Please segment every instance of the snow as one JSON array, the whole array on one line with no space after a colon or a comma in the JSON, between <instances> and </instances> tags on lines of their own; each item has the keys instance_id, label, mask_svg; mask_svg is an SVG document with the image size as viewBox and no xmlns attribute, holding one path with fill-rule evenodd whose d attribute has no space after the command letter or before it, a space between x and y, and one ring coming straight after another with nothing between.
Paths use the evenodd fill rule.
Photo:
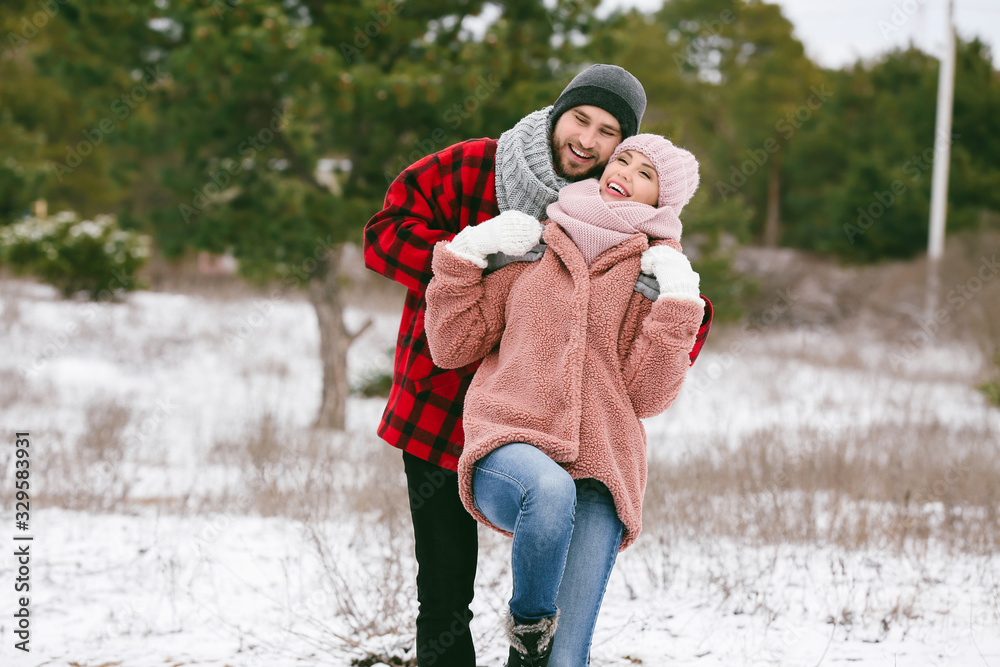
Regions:
<instances>
[{"instance_id":1,"label":"snow","mask_svg":"<svg viewBox=\"0 0 1000 667\"><path fill-rule=\"evenodd\" d=\"M131 293L121 305L61 301L53 290L27 281L6 281L0 294L0 434L30 429L33 494L84 482L92 493L104 488L100 470L129 486L128 503L73 508L31 505L31 653L14 650L13 444L0 448L0 541L0 665L60 665L346 665L372 654L412 657L415 572L402 466L397 453L373 434L385 399L350 398L347 432L305 435L317 410L321 383L316 318L309 304L296 294L229 300L148 292ZM996 555L957 552L932 540L909 550L848 549L834 544L758 544L691 531L681 536L649 526L636 545L619 556L596 633L592 665L1000 665L1000 571ZM869 342L857 353L855 342L825 330L744 332L718 329L699 359L680 398L668 412L646 422L652 458L671 462L716 440L736 449L745 435L767 429L815 429L832 434L873 424L942 424L1000 430L1000 411L988 406L969 380L983 361L962 346L930 348L911 360L902 374L886 372L894 344ZM498 665L506 652L498 621L509 594L508 541L483 530L473 629L481 665ZM349 363L352 382L391 365L399 314L347 309L349 329L375 322L353 345ZM114 402L131 409L119 461L78 457L76 466L54 468ZM277 451L263 451L260 477L250 479L235 461L270 422L280 437ZM261 513L251 493L254 483L275 493L276 511ZM316 506L295 505L295 489L315 489ZM319 449L314 459L299 458L309 446Z\"/></svg>"}]
</instances>

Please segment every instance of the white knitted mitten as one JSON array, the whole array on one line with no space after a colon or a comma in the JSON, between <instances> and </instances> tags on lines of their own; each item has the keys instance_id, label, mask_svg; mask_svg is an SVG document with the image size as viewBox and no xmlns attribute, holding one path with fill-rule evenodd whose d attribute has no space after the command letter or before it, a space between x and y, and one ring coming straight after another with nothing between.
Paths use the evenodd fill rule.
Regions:
<instances>
[{"instance_id":1,"label":"white knitted mitten","mask_svg":"<svg viewBox=\"0 0 1000 667\"><path fill-rule=\"evenodd\" d=\"M468 226L456 235L445 247L454 254L472 262L484 270L487 265L486 257L497 252L502 252L509 255L521 255L527 252L537 244L544 228L540 222L531 216L521 212L510 210L474 226Z\"/></svg>"},{"instance_id":2,"label":"white knitted mitten","mask_svg":"<svg viewBox=\"0 0 1000 667\"><path fill-rule=\"evenodd\" d=\"M674 298L692 301L703 305L703 300L700 296L699 285L700 277L692 268L688 259L684 254L668 246L662 245L651 247L644 251L641 258L641 272L653 274L659 284L660 292L658 300L666 298Z\"/></svg>"}]
</instances>

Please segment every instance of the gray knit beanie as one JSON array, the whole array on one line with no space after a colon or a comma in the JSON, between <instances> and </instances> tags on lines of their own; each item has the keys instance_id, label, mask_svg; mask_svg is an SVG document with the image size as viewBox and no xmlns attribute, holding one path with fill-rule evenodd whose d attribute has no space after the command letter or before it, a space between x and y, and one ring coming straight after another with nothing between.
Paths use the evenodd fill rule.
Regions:
<instances>
[{"instance_id":1,"label":"gray knit beanie","mask_svg":"<svg viewBox=\"0 0 1000 667\"><path fill-rule=\"evenodd\" d=\"M640 82L628 71L618 66L606 64L596 64L587 68L573 78L554 103L549 119L550 133L562 114L573 107L581 105L590 105L598 107L612 114L619 121L623 140L637 133L646 105L646 95Z\"/></svg>"}]
</instances>

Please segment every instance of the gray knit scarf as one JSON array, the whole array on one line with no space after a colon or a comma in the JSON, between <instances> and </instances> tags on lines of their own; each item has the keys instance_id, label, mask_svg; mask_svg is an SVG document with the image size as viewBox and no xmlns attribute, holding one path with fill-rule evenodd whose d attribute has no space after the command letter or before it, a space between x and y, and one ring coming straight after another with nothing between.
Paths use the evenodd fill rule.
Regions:
<instances>
[{"instance_id":1,"label":"gray knit scarf","mask_svg":"<svg viewBox=\"0 0 1000 667\"><path fill-rule=\"evenodd\" d=\"M557 200L559 190L569 184L568 180L559 177L555 172L552 160L548 119L551 105L526 116L512 128L501 135L498 141L495 170L495 185L499 211L518 210L543 221L546 207Z\"/></svg>"}]
</instances>

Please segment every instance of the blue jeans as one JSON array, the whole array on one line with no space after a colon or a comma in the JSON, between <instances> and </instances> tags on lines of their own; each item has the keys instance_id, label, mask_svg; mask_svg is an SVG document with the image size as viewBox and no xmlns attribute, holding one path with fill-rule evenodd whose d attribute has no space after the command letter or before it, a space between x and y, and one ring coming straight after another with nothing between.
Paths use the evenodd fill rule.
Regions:
<instances>
[{"instance_id":1,"label":"blue jeans","mask_svg":"<svg viewBox=\"0 0 1000 667\"><path fill-rule=\"evenodd\" d=\"M473 475L473 494L476 507L496 526L513 533L511 562L514 583L510 609L517 623L531 623L561 611L549 667L580 667L589 663L589 652L599 611L624 530L615 510L613 499L604 485L592 479L573 480L564 469L535 447L522 443L512 443L499 448L477 462Z\"/></svg>"}]
</instances>

